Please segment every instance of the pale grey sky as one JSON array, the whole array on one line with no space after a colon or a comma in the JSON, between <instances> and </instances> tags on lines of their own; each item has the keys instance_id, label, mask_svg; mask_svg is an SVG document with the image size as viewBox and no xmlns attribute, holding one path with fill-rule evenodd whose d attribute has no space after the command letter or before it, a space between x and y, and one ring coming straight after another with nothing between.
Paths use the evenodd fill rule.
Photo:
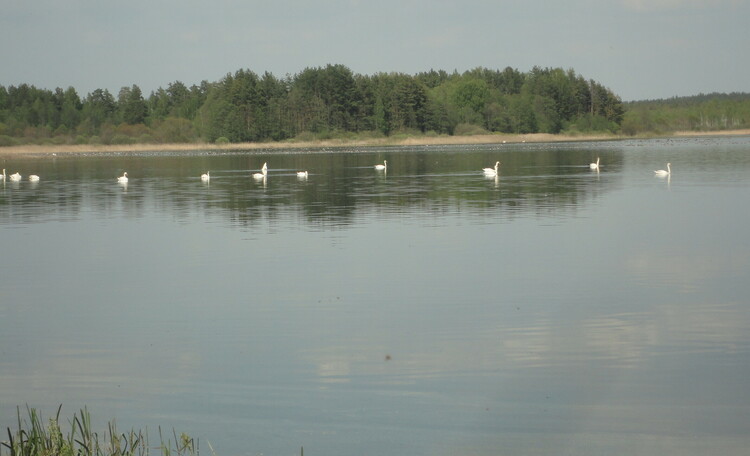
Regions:
<instances>
[{"instance_id":1,"label":"pale grey sky","mask_svg":"<svg viewBox=\"0 0 750 456\"><path fill-rule=\"evenodd\" d=\"M750 91L750 0L434 0L128 0L0 0L0 85L32 84L41 88L74 87L82 97L97 88L107 89L116 95L121 87L137 84L145 94L178 80L189 86L205 80L213 82L242 68L261 74L267 71L280 78L307 68L341 63L356 73L401 72L411 74L436 69L465 71L480 66L498 70L509 66L525 73L534 66L572 68L576 73L605 85L626 101L714 92Z\"/></svg>"}]
</instances>

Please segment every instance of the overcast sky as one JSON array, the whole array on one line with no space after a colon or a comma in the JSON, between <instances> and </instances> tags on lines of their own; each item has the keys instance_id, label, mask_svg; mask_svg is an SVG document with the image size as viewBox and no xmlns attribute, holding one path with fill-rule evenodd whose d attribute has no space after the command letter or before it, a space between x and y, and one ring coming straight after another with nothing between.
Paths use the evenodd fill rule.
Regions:
<instances>
[{"instance_id":1,"label":"overcast sky","mask_svg":"<svg viewBox=\"0 0 750 456\"><path fill-rule=\"evenodd\" d=\"M178 80L189 86L207 80L212 83L240 69L248 69L260 75L267 71L278 77L295 74L308 67L343 64L356 73L400 72L414 74L431 69L462 72L479 66L499 70L509 66L525 73L535 66L568 68L613 90L625 101L719 92L750 91L750 0L308 0L0 0L0 85L8 86L26 83L48 89L74 87L82 97L97 88L108 89L116 96L121 87L137 84L145 94Z\"/></svg>"}]
</instances>

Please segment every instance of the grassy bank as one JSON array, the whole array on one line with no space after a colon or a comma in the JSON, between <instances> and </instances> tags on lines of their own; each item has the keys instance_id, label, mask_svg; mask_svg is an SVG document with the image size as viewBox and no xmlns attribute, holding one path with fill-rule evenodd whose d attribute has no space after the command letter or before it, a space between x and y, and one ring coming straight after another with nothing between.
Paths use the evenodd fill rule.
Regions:
<instances>
[{"instance_id":1,"label":"grassy bank","mask_svg":"<svg viewBox=\"0 0 750 456\"><path fill-rule=\"evenodd\" d=\"M225 150L242 150L253 151L281 149L312 149L338 147L401 146L440 145L454 145L549 142L592 141L627 139L633 139L633 136L603 135L561 135L539 133L514 135L506 134L493 134L462 136L401 136L381 138L357 139L336 139L313 141L296 141L220 144L197 143L161 144L93 145L25 145L0 147L0 156L61 154L104 153L193 151L198 150L220 151ZM729 131L701 132L675 132L668 137L744 135L750 135L750 130L733 130ZM651 136L638 136L635 138L646 138Z\"/></svg>"}]
</instances>

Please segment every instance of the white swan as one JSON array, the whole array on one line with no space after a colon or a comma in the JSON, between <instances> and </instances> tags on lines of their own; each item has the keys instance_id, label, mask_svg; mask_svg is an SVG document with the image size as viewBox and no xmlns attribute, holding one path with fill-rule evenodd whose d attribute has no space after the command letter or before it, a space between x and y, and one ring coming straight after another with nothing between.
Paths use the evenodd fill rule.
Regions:
<instances>
[{"instance_id":1,"label":"white swan","mask_svg":"<svg viewBox=\"0 0 750 456\"><path fill-rule=\"evenodd\" d=\"M377 164L373 167L377 170L386 170L387 168L387 161L385 160L384 159L383 164Z\"/></svg>"},{"instance_id":2,"label":"white swan","mask_svg":"<svg viewBox=\"0 0 750 456\"><path fill-rule=\"evenodd\" d=\"M654 173L658 176L670 176L671 174L671 163L667 163L667 170L659 169L661 170L655 170Z\"/></svg>"},{"instance_id":3,"label":"white swan","mask_svg":"<svg viewBox=\"0 0 750 456\"><path fill-rule=\"evenodd\" d=\"M121 176L117 178L118 183L127 183L128 181L127 172L123 172L125 173Z\"/></svg>"},{"instance_id":4,"label":"white swan","mask_svg":"<svg viewBox=\"0 0 750 456\"><path fill-rule=\"evenodd\" d=\"M483 168L483 171L485 175L490 176L496 176L498 173L498 168L501 162L497 161L493 168Z\"/></svg>"},{"instance_id":5,"label":"white swan","mask_svg":"<svg viewBox=\"0 0 750 456\"><path fill-rule=\"evenodd\" d=\"M38 182L40 179L41 178L37 175L32 175L34 174L30 175L29 174L28 180L32 182Z\"/></svg>"},{"instance_id":6,"label":"white swan","mask_svg":"<svg viewBox=\"0 0 750 456\"><path fill-rule=\"evenodd\" d=\"M298 178L307 178L308 176L308 171L300 171L296 173Z\"/></svg>"},{"instance_id":7,"label":"white swan","mask_svg":"<svg viewBox=\"0 0 750 456\"><path fill-rule=\"evenodd\" d=\"M11 175L10 176L10 180L15 182L19 182L21 180L22 176L17 172Z\"/></svg>"},{"instance_id":8,"label":"white swan","mask_svg":"<svg viewBox=\"0 0 750 456\"><path fill-rule=\"evenodd\" d=\"M267 175L267 163L264 163L260 173L254 173L253 176L254 178L259 179L264 179Z\"/></svg>"},{"instance_id":9,"label":"white swan","mask_svg":"<svg viewBox=\"0 0 750 456\"><path fill-rule=\"evenodd\" d=\"M593 170L599 170L599 167L600 159L598 156L597 159L596 163L590 163L590 169Z\"/></svg>"},{"instance_id":10,"label":"white swan","mask_svg":"<svg viewBox=\"0 0 750 456\"><path fill-rule=\"evenodd\" d=\"M203 182L208 182L210 179L210 171L205 172L207 173L201 175L200 177Z\"/></svg>"}]
</instances>

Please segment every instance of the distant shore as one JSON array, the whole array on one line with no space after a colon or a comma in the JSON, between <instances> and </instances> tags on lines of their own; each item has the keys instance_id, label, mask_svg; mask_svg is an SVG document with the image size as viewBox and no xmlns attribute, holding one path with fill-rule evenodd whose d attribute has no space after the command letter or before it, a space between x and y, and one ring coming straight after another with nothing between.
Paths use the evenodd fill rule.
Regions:
<instances>
[{"instance_id":1,"label":"distant shore","mask_svg":"<svg viewBox=\"0 0 750 456\"><path fill-rule=\"evenodd\" d=\"M86 154L109 153L148 152L202 151L230 151L245 150L250 151L288 149L314 149L340 147L459 145L483 144L561 142L616 140L635 139L631 137L614 135L568 135L538 133L534 134L503 134L460 136L419 136L403 138L385 138L358 140L337 139L316 141L287 141L277 142L217 144L203 143L152 144L100 145L25 145L0 147L0 156L42 156L54 154ZM704 132L683 131L657 137L682 137L750 135L750 129L739 130Z\"/></svg>"}]
</instances>

